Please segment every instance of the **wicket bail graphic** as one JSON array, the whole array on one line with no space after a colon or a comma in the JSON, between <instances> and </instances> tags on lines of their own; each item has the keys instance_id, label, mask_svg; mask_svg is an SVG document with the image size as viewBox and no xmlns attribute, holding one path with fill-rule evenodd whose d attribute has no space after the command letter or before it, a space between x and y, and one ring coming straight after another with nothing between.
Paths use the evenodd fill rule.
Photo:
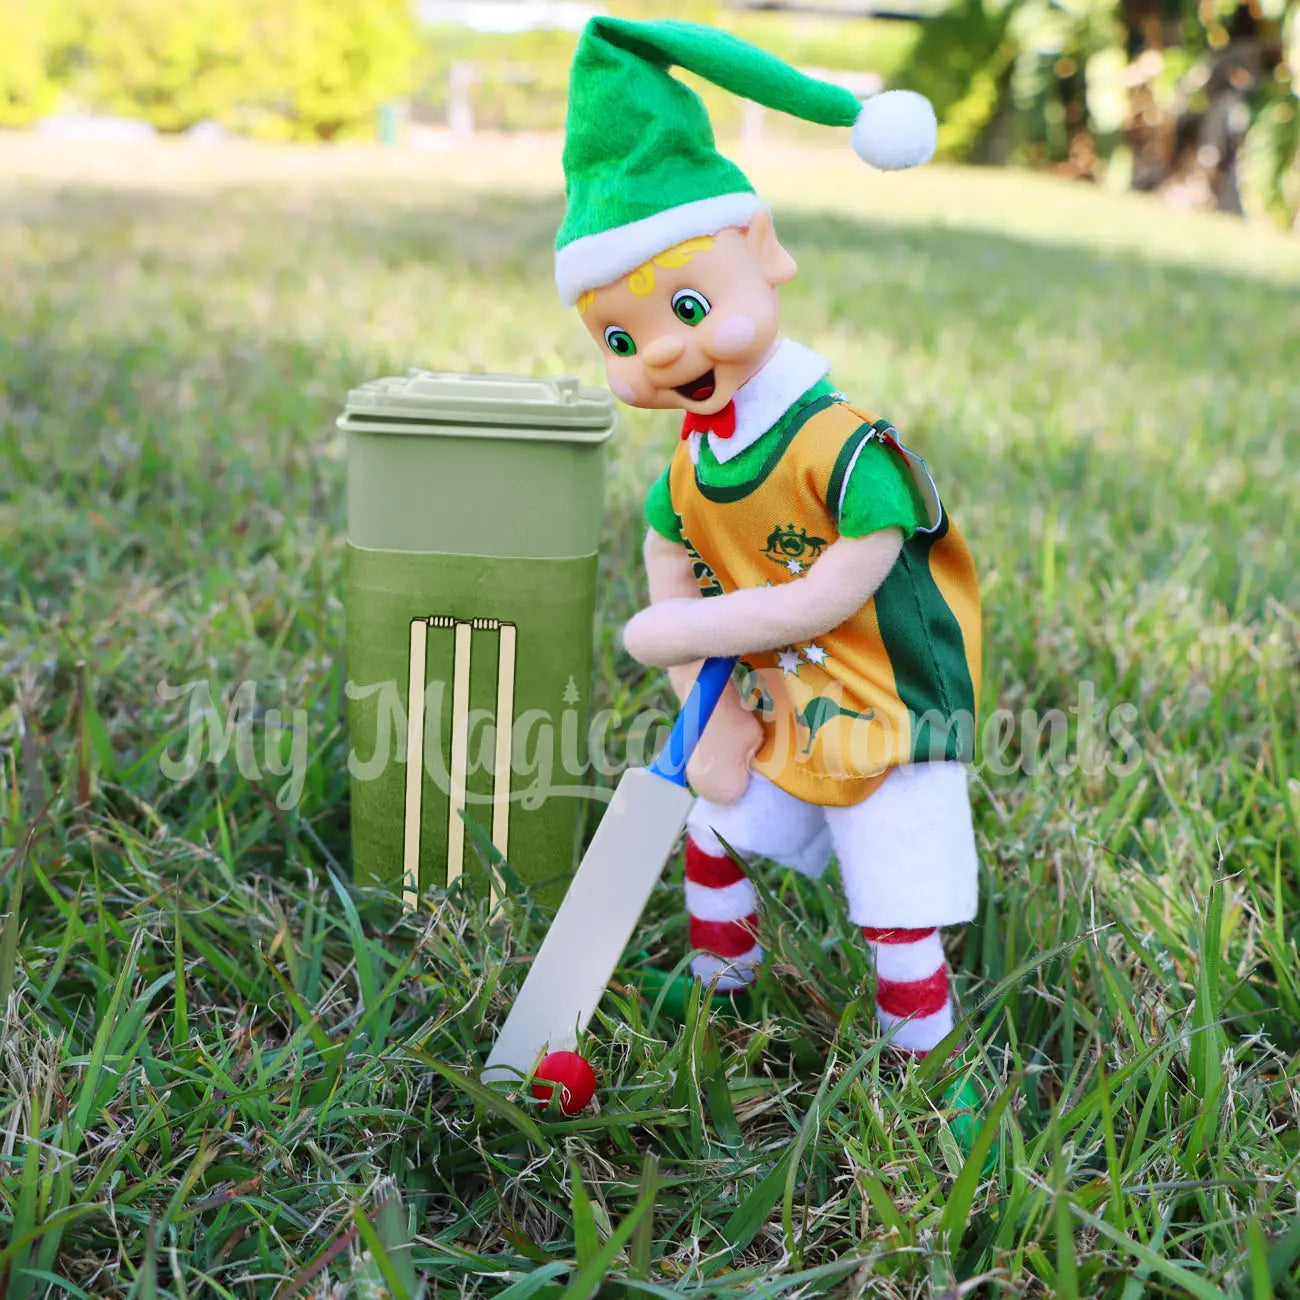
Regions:
<instances>
[{"instance_id":1,"label":"wicket bail graphic","mask_svg":"<svg viewBox=\"0 0 1300 1300\"><path fill-rule=\"evenodd\" d=\"M403 860L403 906L414 908L420 892L421 822L425 782L425 698L430 630L452 630L451 721L448 773L448 814L446 848L446 885L450 885L464 870L465 826L463 815L467 801L467 792L472 632L497 632L497 673L494 719L495 738L492 774L491 843L504 858L508 853L511 800L511 773L517 625L490 618L463 620L448 615L413 619L410 624ZM491 873L490 902L495 906L498 882L495 870Z\"/></svg>"}]
</instances>

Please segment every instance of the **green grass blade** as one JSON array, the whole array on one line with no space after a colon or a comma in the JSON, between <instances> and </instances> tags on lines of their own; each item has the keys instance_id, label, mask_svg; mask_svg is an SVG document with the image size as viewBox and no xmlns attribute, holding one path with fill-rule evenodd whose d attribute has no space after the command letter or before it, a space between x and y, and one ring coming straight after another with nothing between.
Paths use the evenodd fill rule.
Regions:
<instances>
[{"instance_id":1,"label":"green grass blade","mask_svg":"<svg viewBox=\"0 0 1300 1300\"><path fill-rule=\"evenodd\" d=\"M721 1229L720 1236L733 1258L749 1244L765 1224L777 1202L781 1199L787 1183L788 1173L794 1158L794 1151L791 1146L777 1161L773 1167L751 1190L738 1205Z\"/></svg>"},{"instance_id":2,"label":"green grass blade","mask_svg":"<svg viewBox=\"0 0 1300 1300\"><path fill-rule=\"evenodd\" d=\"M981 1180L983 1168L996 1138L1001 1120L1020 1085L1021 1076L1015 1074L990 1108L972 1143L964 1164L948 1196L940 1219L939 1230L948 1239L950 1252L955 1250L968 1223L976 1191Z\"/></svg>"},{"instance_id":3,"label":"green grass blade","mask_svg":"<svg viewBox=\"0 0 1300 1300\"><path fill-rule=\"evenodd\" d=\"M636 1226L631 1240L628 1276L632 1279L649 1279L651 1270L654 1234L654 1216L651 1212L643 1216ZM648 1153L644 1160L638 1195L654 1204L659 1181L659 1162L653 1153Z\"/></svg>"},{"instance_id":4,"label":"green grass blade","mask_svg":"<svg viewBox=\"0 0 1300 1300\"><path fill-rule=\"evenodd\" d=\"M517 1106L513 1104L501 1093L464 1073L433 1058L424 1052L411 1049L416 1057L455 1088L492 1113L499 1116L539 1147L546 1149L551 1145L535 1122Z\"/></svg>"},{"instance_id":5,"label":"green grass blade","mask_svg":"<svg viewBox=\"0 0 1300 1300\"><path fill-rule=\"evenodd\" d=\"M1175 1287L1200 1300L1222 1300L1222 1290L1196 1272L1179 1264L1128 1236L1109 1224L1076 1205L1071 1205L1073 1215L1139 1261L1152 1273L1161 1277Z\"/></svg>"},{"instance_id":6,"label":"green grass blade","mask_svg":"<svg viewBox=\"0 0 1300 1300\"><path fill-rule=\"evenodd\" d=\"M584 1267L597 1257L601 1244L590 1200L583 1183L577 1163L570 1161L570 1171L575 1249L578 1267Z\"/></svg>"},{"instance_id":7,"label":"green grass blade","mask_svg":"<svg viewBox=\"0 0 1300 1300\"><path fill-rule=\"evenodd\" d=\"M614 1260L630 1239L641 1221L652 1213L654 1202L654 1186L643 1186L632 1210L616 1227L594 1257L576 1271L557 1300L587 1300L606 1275Z\"/></svg>"}]
</instances>

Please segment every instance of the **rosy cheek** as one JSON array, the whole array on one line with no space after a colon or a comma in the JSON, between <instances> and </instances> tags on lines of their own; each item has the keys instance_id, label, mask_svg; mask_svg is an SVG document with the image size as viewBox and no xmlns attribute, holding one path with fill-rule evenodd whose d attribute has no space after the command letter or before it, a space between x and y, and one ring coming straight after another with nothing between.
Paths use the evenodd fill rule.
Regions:
<instances>
[{"instance_id":1,"label":"rosy cheek","mask_svg":"<svg viewBox=\"0 0 1300 1300\"><path fill-rule=\"evenodd\" d=\"M756 325L750 317L742 315L731 315L721 321L713 330L711 340L712 349L719 357L725 357L739 355L751 347L756 337Z\"/></svg>"},{"instance_id":2,"label":"rosy cheek","mask_svg":"<svg viewBox=\"0 0 1300 1300\"><path fill-rule=\"evenodd\" d=\"M607 374L607 381L610 389L616 397L625 404L633 406L636 402L636 391L627 381L620 376L613 374Z\"/></svg>"}]
</instances>

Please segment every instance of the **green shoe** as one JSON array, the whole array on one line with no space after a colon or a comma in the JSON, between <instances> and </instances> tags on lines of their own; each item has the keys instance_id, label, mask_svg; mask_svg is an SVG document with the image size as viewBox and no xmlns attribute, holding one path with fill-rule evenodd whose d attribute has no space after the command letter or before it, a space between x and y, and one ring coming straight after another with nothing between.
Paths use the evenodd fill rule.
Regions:
<instances>
[{"instance_id":1,"label":"green shoe","mask_svg":"<svg viewBox=\"0 0 1300 1300\"><path fill-rule=\"evenodd\" d=\"M670 1019L680 1022L685 1021L687 1004L692 984L699 982L690 972L666 973L650 966L637 966L627 971L627 982L638 989L646 1000L653 1004L662 997L660 1008ZM738 1020L747 1016L751 1006L751 995L747 988L732 993L715 991L711 1006L715 1013L724 1019Z\"/></svg>"},{"instance_id":2,"label":"green shoe","mask_svg":"<svg viewBox=\"0 0 1300 1300\"><path fill-rule=\"evenodd\" d=\"M969 1157L983 1125L983 1114L985 1107L985 1096L970 1073L964 1073L945 1087L941 1097L943 1114L963 1153ZM989 1175L996 1165L1000 1144L995 1136L982 1167L982 1175Z\"/></svg>"}]
</instances>

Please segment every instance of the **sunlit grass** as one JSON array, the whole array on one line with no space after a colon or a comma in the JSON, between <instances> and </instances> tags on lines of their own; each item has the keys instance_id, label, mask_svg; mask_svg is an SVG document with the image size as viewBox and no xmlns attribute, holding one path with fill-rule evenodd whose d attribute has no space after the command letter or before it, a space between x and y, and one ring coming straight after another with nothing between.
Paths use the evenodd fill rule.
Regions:
<instances>
[{"instance_id":1,"label":"sunlit grass","mask_svg":"<svg viewBox=\"0 0 1300 1300\"><path fill-rule=\"evenodd\" d=\"M1129 704L1141 760L1133 770L983 771L974 795L985 868L981 917L951 945L972 1038L965 1062L901 1075L878 1055L865 950L844 918L836 885L765 875L764 944L772 954L753 1026L689 1010L684 1028L619 986L605 1001L586 1050L599 1071L599 1110L572 1121L480 1093L472 1076L541 936L523 898L508 899L503 927L457 895L411 917L349 888L341 652L342 459L332 419L355 382L412 365L600 376L585 333L552 294L550 246L560 210L555 142L481 144L473 153L82 148L0 139L0 828L0 1272L11 1295L68 1294L264 1294L294 1276L301 1295L341 1288L587 1296L599 1282L664 1294L938 1294L979 1276L984 1294L1283 1296L1299 1292L1297 838L1300 831L1297 670L1300 246L1267 230L1036 176L950 169L877 177L838 155L772 152L747 162L801 268L786 294L786 330L834 359L838 385L893 420L928 459L979 561L986 604L984 711L1071 709L1085 681L1103 708ZM231 758L174 785L158 761L184 749L185 718L157 687L203 679L222 697L255 680L260 707L308 710L311 756L299 807L277 807L278 779L247 780ZM629 412L610 469L594 704L631 715L666 692L619 651L616 631L639 600L640 499L676 437L665 417ZM940 1112L949 1072L977 1078L1000 1137L986 1176ZM637 940L661 966L681 960L686 939L674 863Z\"/></svg>"}]
</instances>

